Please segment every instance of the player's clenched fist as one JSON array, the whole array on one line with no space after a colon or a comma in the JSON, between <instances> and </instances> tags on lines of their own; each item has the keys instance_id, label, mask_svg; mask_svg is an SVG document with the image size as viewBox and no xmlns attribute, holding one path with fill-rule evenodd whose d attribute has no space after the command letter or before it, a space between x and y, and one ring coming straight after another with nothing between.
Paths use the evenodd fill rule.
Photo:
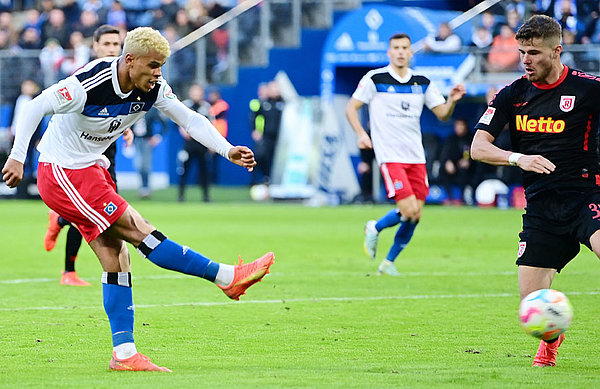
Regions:
<instances>
[{"instance_id":1,"label":"player's clenched fist","mask_svg":"<svg viewBox=\"0 0 600 389\"><path fill-rule=\"evenodd\" d=\"M228 156L230 161L236 164L245 168L250 172L252 172L254 167L257 164L254 158L254 154L252 150L245 146L235 146L229 150Z\"/></svg>"},{"instance_id":2,"label":"player's clenched fist","mask_svg":"<svg viewBox=\"0 0 600 389\"><path fill-rule=\"evenodd\" d=\"M13 188L17 186L21 182L23 175L23 164L11 158L9 158L2 169L3 179L8 187Z\"/></svg>"}]
</instances>

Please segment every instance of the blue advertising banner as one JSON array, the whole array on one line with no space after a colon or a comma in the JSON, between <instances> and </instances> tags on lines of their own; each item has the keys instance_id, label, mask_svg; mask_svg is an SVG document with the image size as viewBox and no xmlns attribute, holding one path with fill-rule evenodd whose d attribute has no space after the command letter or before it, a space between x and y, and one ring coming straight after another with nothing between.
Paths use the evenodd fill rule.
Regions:
<instances>
[{"instance_id":1,"label":"blue advertising banner","mask_svg":"<svg viewBox=\"0 0 600 389\"><path fill-rule=\"evenodd\" d=\"M323 99L331 101L333 94L339 93L336 75L339 67L364 67L373 68L387 65L389 61L387 56L388 40L393 34L401 32L410 35L415 50L419 49L419 41L430 35L435 35L440 23L449 21L461 14L457 11L442 11L413 7L396 7L381 5L369 7L364 7L348 14L333 27L326 41L322 56L320 93ZM472 61L467 54L448 54L419 52L414 56L411 67L436 81L442 91L457 82L459 77L465 73L464 68L469 66ZM472 30L472 22L467 22L454 31L465 43L469 43Z\"/></svg>"},{"instance_id":2,"label":"blue advertising banner","mask_svg":"<svg viewBox=\"0 0 600 389\"><path fill-rule=\"evenodd\" d=\"M357 177L348 166L358 153L352 132L348 127L343 113L345 102L355 89L360 79L368 70L387 65L389 61L387 54L390 37L397 33L404 33L410 36L415 52L411 65L415 72L422 74L433 80L445 95L454 84L462 81L473 65L474 59L467 53L435 53L419 51L420 41L429 36L435 36L439 25L444 22L449 22L461 14L457 11L442 11L412 7L396 7L384 5L361 8L346 15L331 29L324 46L321 62L320 89L323 117L329 123L321 129L321 147L320 169L316 180L317 194L323 199L321 203L333 204L346 202L357 193ZM453 31L467 44L470 40L473 22L467 22ZM425 111L422 128L432 128L439 132L442 128L435 117Z\"/></svg>"}]
</instances>

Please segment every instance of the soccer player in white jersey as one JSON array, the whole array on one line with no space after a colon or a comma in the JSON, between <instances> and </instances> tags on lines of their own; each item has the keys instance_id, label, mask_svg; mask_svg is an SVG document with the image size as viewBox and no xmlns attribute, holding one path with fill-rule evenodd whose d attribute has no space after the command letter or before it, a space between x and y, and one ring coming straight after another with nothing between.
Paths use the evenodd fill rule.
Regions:
<instances>
[{"instance_id":1,"label":"soccer player in white jersey","mask_svg":"<svg viewBox=\"0 0 600 389\"><path fill-rule=\"evenodd\" d=\"M67 220L52 210L49 210L49 224L44 239L44 246L46 251L50 251L55 247L58 236L63 227L69 226L66 239L65 260L65 266L61 277L60 284L64 285L79 286L89 286L90 282L80 279L75 270L75 263L82 241L82 237L76 226L74 226ZM97 58L110 57L116 57L120 55L121 51L121 40L119 28L107 24L99 26L94 32L93 37L93 48ZM110 163L108 171L115 184L117 183L115 167L116 149L116 142L113 142L104 153ZM134 135L132 130L128 127L123 134L123 139L128 148L133 142Z\"/></svg>"},{"instance_id":2,"label":"soccer player in white jersey","mask_svg":"<svg viewBox=\"0 0 600 389\"><path fill-rule=\"evenodd\" d=\"M128 32L121 57L94 60L71 76L50 87L30 102L27 108L28 116L19 122L12 151L2 171L4 180L9 187L15 187L22 179L25 154L29 140L44 115L54 114L39 145L38 186L43 201L53 210L78 226L79 230L99 259L104 271L102 275L104 309L109 319L113 343L113 355L109 365L112 370L140 370L171 371L151 363L150 359L137 351L133 336L134 310L131 287L130 259L126 246L126 241L136 247L139 253L160 267L204 278L215 283L232 299L238 300L248 287L261 280L273 263L274 255L270 252L250 264L227 265L214 262L202 255L169 239L147 221L116 192L114 183L107 170L108 159L101 154L117 137L154 106L187 131L190 136L234 163L251 171L256 164L252 150L244 146L233 146L221 136L205 117L191 110L179 101L161 75L161 69L170 53L169 45L159 32L149 27L141 27Z\"/></svg>"},{"instance_id":3,"label":"soccer player in white jersey","mask_svg":"<svg viewBox=\"0 0 600 389\"><path fill-rule=\"evenodd\" d=\"M400 224L389 252L378 268L379 274L399 275L394 261L410 240L421 216L426 197L429 192L420 124L420 117L425 104L439 120L446 121L451 117L456 104L465 94L465 86L459 83L452 88L447 102L433 82L427 78L413 73L409 67L412 56L411 41L408 35L400 33L392 36L389 40L389 47L387 52L390 62L388 66L372 70L364 76L346 106L346 117L357 135L359 149L373 148L384 179L388 197L395 199L396 207L378 220L368 220L365 229L365 250L371 258L375 259L379 231ZM369 105L371 137L366 132L359 119L358 110L365 104Z\"/></svg>"}]
</instances>

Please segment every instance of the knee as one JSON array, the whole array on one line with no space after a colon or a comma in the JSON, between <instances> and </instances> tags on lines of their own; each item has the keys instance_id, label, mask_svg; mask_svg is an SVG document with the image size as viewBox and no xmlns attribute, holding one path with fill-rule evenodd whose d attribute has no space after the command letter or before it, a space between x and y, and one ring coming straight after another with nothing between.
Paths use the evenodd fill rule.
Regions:
<instances>
[{"instance_id":1,"label":"knee","mask_svg":"<svg viewBox=\"0 0 600 389\"><path fill-rule=\"evenodd\" d=\"M143 218L136 210L129 206L128 208L113 226L113 231L116 231L118 236L122 239L130 243L136 247L140 244L143 239L156 229L153 225Z\"/></svg>"},{"instance_id":2,"label":"knee","mask_svg":"<svg viewBox=\"0 0 600 389\"><path fill-rule=\"evenodd\" d=\"M401 209L401 215L410 220L411 221L416 222L420 220L421 216L421 211L419 207L417 206L411 207L413 206L409 207L404 208L406 209Z\"/></svg>"},{"instance_id":3,"label":"knee","mask_svg":"<svg viewBox=\"0 0 600 389\"><path fill-rule=\"evenodd\" d=\"M590 238L590 245L593 251L600 260L600 230L597 230Z\"/></svg>"}]
</instances>

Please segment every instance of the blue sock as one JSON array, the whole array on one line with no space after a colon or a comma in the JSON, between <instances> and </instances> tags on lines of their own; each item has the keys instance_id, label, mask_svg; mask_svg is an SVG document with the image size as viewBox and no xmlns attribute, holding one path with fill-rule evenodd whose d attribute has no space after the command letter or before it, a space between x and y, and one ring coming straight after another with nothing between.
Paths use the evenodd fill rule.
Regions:
<instances>
[{"instance_id":1,"label":"blue sock","mask_svg":"<svg viewBox=\"0 0 600 389\"><path fill-rule=\"evenodd\" d=\"M131 281L131 273L124 272L114 273L110 273L104 272L102 276L104 308L109 320L114 347L124 343L134 343L133 333L134 321L134 308L132 296Z\"/></svg>"},{"instance_id":2,"label":"blue sock","mask_svg":"<svg viewBox=\"0 0 600 389\"><path fill-rule=\"evenodd\" d=\"M398 209L394 207L394 209L390 211L377 221L375 227L379 233L383 229L397 225L401 221L401 217Z\"/></svg>"},{"instance_id":3,"label":"blue sock","mask_svg":"<svg viewBox=\"0 0 600 389\"><path fill-rule=\"evenodd\" d=\"M398 229L396 233L394 238L394 242L387 255L386 259L392 262L394 261L410 240L418 223L413 221L408 220L402 223Z\"/></svg>"},{"instance_id":4,"label":"blue sock","mask_svg":"<svg viewBox=\"0 0 600 389\"><path fill-rule=\"evenodd\" d=\"M200 254L167 238L160 231L155 230L143 240L141 244L137 248L141 255L147 258L155 264L163 268L176 271L187 274L201 277L210 281L214 282L219 270L219 264Z\"/></svg>"}]
</instances>

